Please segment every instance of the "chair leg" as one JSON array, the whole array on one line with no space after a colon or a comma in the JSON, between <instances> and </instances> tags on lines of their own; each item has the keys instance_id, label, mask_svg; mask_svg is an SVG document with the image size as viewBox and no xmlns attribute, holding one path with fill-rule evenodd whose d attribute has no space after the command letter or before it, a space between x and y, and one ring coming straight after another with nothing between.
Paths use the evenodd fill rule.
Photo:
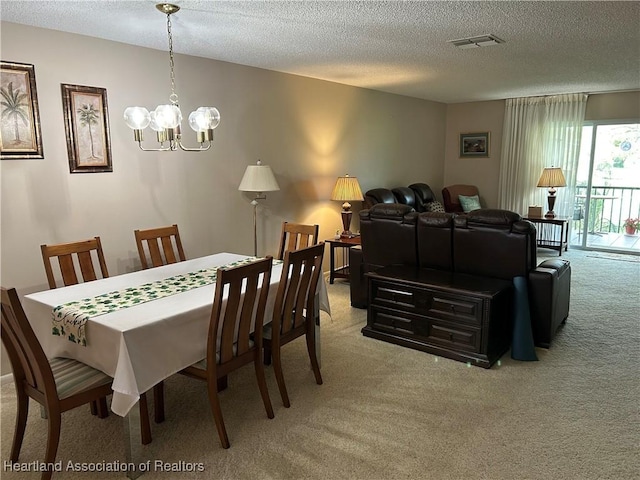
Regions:
<instances>
[{"instance_id":1,"label":"chair leg","mask_svg":"<svg viewBox=\"0 0 640 480\"><path fill-rule=\"evenodd\" d=\"M97 416L100 418L107 418L109 415L108 407L107 406L106 397L102 397L96 402L97 406Z\"/></svg>"},{"instance_id":2,"label":"chair leg","mask_svg":"<svg viewBox=\"0 0 640 480\"><path fill-rule=\"evenodd\" d=\"M313 371L315 376L316 382L319 386L323 384L322 375L321 377L320 367L317 359L316 346L314 335L307 334L305 335L307 346L307 348ZM315 328L312 324L310 328Z\"/></svg>"},{"instance_id":3,"label":"chair leg","mask_svg":"<svg viewBox=\"0 0 640 480\"><path fill-rule=\"evenodd\" d=\"M259 349L255 354L254 361L255 368L257 381L268 418L274 418L274 414L268 391L265 374L264 366L261 360L260 355Z\"/></svg>"},{"instance_id":4,"label":"chair leg","mask_svg":"<svg viewBox=\"0 0 640 480\"><path fill-rule=\"evenodd\" d=\"M164 387L163 380L153 387L154 399L154 403L155 423L161 423L165 420L164 397Z\"/></svg>"},{"instance_id":5,"label":"chair leg","mask_svg":"<svg viewBox=\"0 0 640 480\"><path fill-rule=\"evenodd\" d=\"M215 385L208 381L208 393L210 404L220 441L223 448L228 449L230 445L224 422L218 395L218 386L216 381Z\"/></svg>"},{"instance_id":6,"label":"chair leg","mask_svg":"<svg viewBox=\"0 0 640 480\"><path fill-rule=\"evenodd\" d=\"M148 404L147 400L146 393L141 393L139 401L140 417L141 437L141 441L143 445L150 444L152 440L150 424L149 419Z\"/></svg>"},{"instance_id":7,"label":"chair leg","mask_svg":"<svg viewBox=\"0 0 640 480\"><path fill-rule=\"evenodd\" d=\"M219 377L217 380L217 391L220 392L228 388L228 377L226 374L225 376Z\"/></svg>"},{"instance_id":8,"label":"chair leg","mask_svg":"<svg viewBox=\"0 0 640 480\"><path fill-rule=\"evenodd\" d=\"M26 428L29 406L29 397L22 391L17 390L17 405L16 422L12 447L10 457L11 462L17 462L23 441Z\"/></svg>"},{"instance_id":9,"label":"chair leg","mask_svg":"<svg viewBox=\"0 0 640 480\"><path fill-rule=\"evenodd\" d=\"M272 354L274 366L274 371L276 379L282 400L283 404L286 408L290 408L290 403L284 379L282 367L281 356L281 348L277 348L271 352Z\"/></svg>"},{"instance_id":10,"label":"chair leg","mask_svg":"<svg viewBox=\"0 0 640 480\"><path fill-rule=\"evenodd\" d=\"M271 365L272 357L271 346L270 342L265 341L263 345L263 364L266 365Z\"/></svg>"},{"instance_id":11,"label":"chair leg","mask_svg":"<svg viewBox=\"0 0 640 480\"><path fill-rule=\"evenodd\" d=\"M48 433L47 444L44 463L48 466L53 466L57 452L61 429L61 413L59 410L55 412L49 411L48 420ZM43 471L41 478L43 480L47 480L51 479L53 472L52 470Z\"/></svg>"}]
</instances>

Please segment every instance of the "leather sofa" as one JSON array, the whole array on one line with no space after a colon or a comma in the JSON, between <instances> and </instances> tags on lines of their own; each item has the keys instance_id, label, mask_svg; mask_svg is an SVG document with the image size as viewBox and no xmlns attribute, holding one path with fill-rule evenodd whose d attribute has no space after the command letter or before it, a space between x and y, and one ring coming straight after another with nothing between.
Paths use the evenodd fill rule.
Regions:
<instances>
[{"instance_id":1,"label":"leather sofa","mask_svg":"<svg viewBox=\"0 0 640 480\"><path fill-rule=\"evenodd\" d=\"M434 193L428 185L424 183L415 183L405 187L397 187L392 189L382 188L376 188L367 191L364 196L364 209L368 209L377 204L382 203L390 204L397 203L410 206L420 213L426 211L425 205L436 200Z\"/></svg>"},{"instance_id":2,"label":"leather sofa","mask_svg":"<svg viewBox=\"0 0 640 480\"><path fill-rule=\"evenodd\" d=\"M483 209L460 215L450 213L416 212L410 205L394 204L378 204L360 212L361 249L351 249L350 266L351 305L360 308L367 308L367 287L365 274L388 265L413 265L419 268L444 270L457 273L511 280L521 275L527 279L529 312L536 346L548 348L558 327L566 321L569 311L571 269L568 260L548 259L537 265L536 229L532 223L522 219L519 214L505 210Z\"/></svg>"}]
</instances>

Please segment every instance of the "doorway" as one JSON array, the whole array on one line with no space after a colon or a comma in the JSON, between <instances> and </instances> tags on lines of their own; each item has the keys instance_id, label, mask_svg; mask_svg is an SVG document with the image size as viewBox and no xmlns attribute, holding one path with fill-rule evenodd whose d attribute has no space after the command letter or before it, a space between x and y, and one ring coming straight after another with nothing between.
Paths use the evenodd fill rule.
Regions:
<instances>
[{"instance_id":1,"label":"doorway","mask_svg":"<svg viewBox=\"0 0 640 480\"><path fill-rule=\"evenodd\" d=\"M571 245L580 248L611 251L622 253L640 254L640 229L631 234L625 227L626 223L640 222L640 123L628 121L613 121L611 122L592 122L584 124L576 179L575 200L572 224Z\"/></svg>"}]
</instances>

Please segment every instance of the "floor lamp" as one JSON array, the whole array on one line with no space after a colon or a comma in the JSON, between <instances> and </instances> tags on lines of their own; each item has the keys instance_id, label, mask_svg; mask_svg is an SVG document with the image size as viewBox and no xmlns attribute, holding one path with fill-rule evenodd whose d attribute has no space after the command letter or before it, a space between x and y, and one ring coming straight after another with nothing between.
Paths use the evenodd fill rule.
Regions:
<instances>
[{"instance_id":1,"label":"floor lamp","mask_svg":"<svg viewBox=\"0 0 640 480\"><path fill-rule=\"evenodd\" d=\"M251 165L247 166L246 170L239 186L238 190L245 192L255 192L255 196L251 203L254 208L253 217L254 239L254 256L257 256L257 211L258 201L266 199L264 192L276 191L280 190L279 186L270 167L262 164L259 159L256 165Z\"/></svg>"}]
</instances>

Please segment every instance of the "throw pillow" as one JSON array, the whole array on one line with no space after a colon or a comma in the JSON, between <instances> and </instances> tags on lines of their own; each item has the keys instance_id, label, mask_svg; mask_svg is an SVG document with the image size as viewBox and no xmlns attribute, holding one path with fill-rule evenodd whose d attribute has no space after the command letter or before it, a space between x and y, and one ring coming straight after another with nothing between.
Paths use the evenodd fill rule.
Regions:
<instances>
[{"instance_id":1,"label":"throw pillow","mask_svg":"<svg viewBox=\"0 0 640 480\"><path fill-rule=\"evenodd\" d=\"M459 195L459 200L463 210L465 213L482 208L480 204L478 195L470 196Z\"/></svg>"},{"instance_id":2,"label":"throw pillow","mask_svg":"<svg viewBox=\"0 0 640 480\"><path fill-rule=\"evenodd\" d=\"M440 202L436 201L432 201L425 204L425 211L430 212L438 212L445 213L445 210L443 206Z\"/></svg>"}]
</instances>

